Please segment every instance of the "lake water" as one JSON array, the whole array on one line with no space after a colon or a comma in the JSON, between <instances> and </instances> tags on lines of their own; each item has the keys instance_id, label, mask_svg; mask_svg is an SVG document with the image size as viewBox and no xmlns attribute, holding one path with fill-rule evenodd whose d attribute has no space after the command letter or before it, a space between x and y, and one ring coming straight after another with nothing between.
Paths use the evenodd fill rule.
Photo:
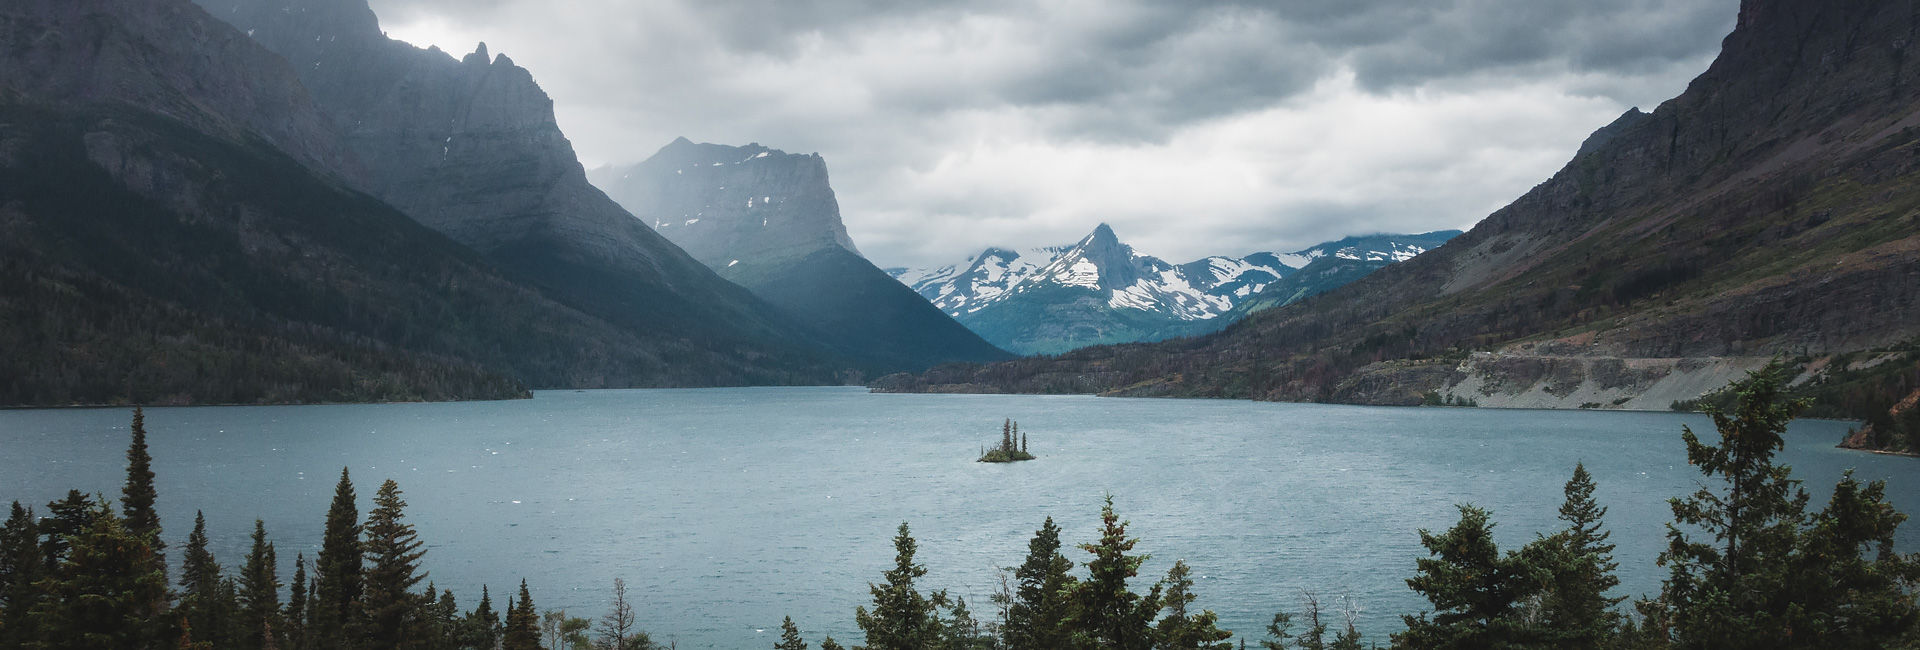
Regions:
<instances>
[{"instance_id":1,"label":"lake water","mask_svg":"<svg viewBox=\"0 0 1920 650\"><path fill-rule=\"evenodd\" d=\"M538 392L533 400L442 404L155 408L146 415L167 540L177 552L198 508L205 511L216 556L230 567L243 558L254 518L265 519L287 577L296 551L313 557L338 472L350 466L365 511L382 478L397 479L411 519L430 548L424 563L439 586L453 588L466 609L489 584L499 603L525 577L539 606L591 617L604 612L613 577L625 578L645 630L689 648L766 648L776 641L782 615L791 615L813 644L826 632L843 642L859 642L852 612L892 560L891 537L902 520L911 522L928 573L923 588L947 588L987 618L998 567L1019 564L1032 533L1051 514L1070 545L1095 540L1101 497L1109 492L1149 560L1137 585L1142 591L1178 558L1195 568L1199 605L1222 614L1223 627L1254 638L1275 609L1297 610L1302 589L1354 597L1368 638L1380 640L1425 603L1404 586L1421 550L1415 530L1450 527L1462 501L1493 509L1503 548L1554 528L1562 485L1578 460L1596 476L1628 595L1656 591L1668 498L1692 491L1700 475L1685 463L1679 427L1711 432L1704 416L1658 413L1399 408L1049 396L874 395L857 388L753 388L745 389ZM129 409L0 411L0 499L42 504L73 488L119 495ZM1848 423L1803 420L1792 425L1784 455L1821 503L1844 468L1864 478L1886 478L1896 507L1920 508L1916 460L1833 449ZM1000 465L971 462L1008 416L1019 420L1039 461ZM1909 524L1899 541L1903 551L1920 549L1920 524Z\"/></svg>"}]
</instances>

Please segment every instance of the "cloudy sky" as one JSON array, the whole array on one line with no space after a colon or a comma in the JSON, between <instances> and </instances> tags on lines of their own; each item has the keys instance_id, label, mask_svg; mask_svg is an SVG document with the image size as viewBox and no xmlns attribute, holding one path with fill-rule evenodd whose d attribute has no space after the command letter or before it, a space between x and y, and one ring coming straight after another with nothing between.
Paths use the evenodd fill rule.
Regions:
<instances>
[{"instance_id":1,"label":"cloudy sky","mask_svg":"<svg viewBox=\"0 0 1920 650\"><path fill-rule=\"evenodd\" d=\"M1071 243L1104 220L1140 251L1180 262L1208 255L1291 250L1351 234L1466 228L1558 170L1587 135L1633 105L1651 110L1707 67L1734 21L1739 0L1097 0L939 2L762 0L372 0L389 36L462 53L481 41L530 70L555 101L560 122L586 165L637 163L674 138L820 153L827 159L849 231L864 253L883 267L946 264L991 245L1023 247Z\"/></svg>"}]
</instances>

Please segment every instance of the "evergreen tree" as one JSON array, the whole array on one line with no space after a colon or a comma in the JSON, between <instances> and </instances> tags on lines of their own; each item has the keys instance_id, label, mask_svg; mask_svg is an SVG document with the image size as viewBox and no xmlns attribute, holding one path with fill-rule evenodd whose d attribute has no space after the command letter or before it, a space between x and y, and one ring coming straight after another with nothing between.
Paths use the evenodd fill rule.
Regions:
<instances>
[{"instance_id":1,"label":"evergreen tree","mask_svg":"<svg viewBox=\"0 0 1920 650\"><path fill-rule=\"evenodd\" d=\"M1653 614L1669 623L1674 640L1684 648L1786 648L1883 647L1910 632L1917 617L1913 593L1904 586L1920 576L1913 559L1891 553L1892 534L1905 517L1884 502L1884 488L1878 481L1863 488L1849 474L1840 481L1826 509L1809 517L1804 511L1809 497L1791 477L1790 468L1772 463L1788 423L1808 402L1786 400L1780 392L1788 374L1778 359L1731 386L1736 398L1732 413L1708 407L1721 440L1712 446L1700 442L1690 429L1682 428L1690 462L1718 483L1671 502L1675 522L1668 525L1669 548L1659 558L1672 571L1661 596L1667 610ZM1712 541L1694 540L1682 526L1706 532ZM1864 555L1877 546L1880 552L1870 561Z\"/></svg>"},{"instance_id":2,"label":"evergreen tree","mask_svg":"<svg viewBox=\"0 0 1920 650\"><path fill-rule=\"evenodd\" d=\"M1611 533L1603 529L1602 521L1607 509L1598 505L1592 496L1595 486L1583 464L1577 463L1573 475L1564 487L1565 499L1558 516L1569 525L1563 532L1538 543L1559 545L1557 557L1564 559L1564 570L1552 571L1551 586L1541 597L1541 615L1543 626L1552 633L1556 647L1575 649L1600 648L1619 626L1619 615L1612 610L1625 597L1607 597L1606 592L1620 584L1614 573L1618 566L1611 556L1616 545L1605 543Z\"/></svg>"},{"instance_id":3,"label":"evergreen tree","mask_svg":"<svg viewBox=\"0 0 1920 650\"><path fill-rule=\"evenodd\" d=\"M1167 650L1231 650L1233 644L1227 641L1233 634L1217 628L1217 614L1204 610L1197 614L1189 614L1188 607L1198 596L1192 592L1193 582L1190 576L1190 568L1181 560L1177 560L1161 584L1165 586L1164 596L1161 601L1167 613L1160 620L1155 630L1158 641L1155 647Z\"/></svg>"},{"instance_id":4,"label":"evergreen tree","mask_svg":"<svg viewBox=\"0 0 1920 650\"><path fill-rule=\"evenodd\" d=\"M1520 603L1535 592L1539 579L1523 559L1511 553L1503 557L1492 539L1492 524L1487 510L1460 504L1461 521L1438 537L1423 529L1418 533L1432 557L1417 560L1418 575L1406 581L1410 588L1429 599L1435 611L1430 621L1425 612L1417 617L1403 615L1408 631L1394 635L1395 646L1418 648L1469 650L1479 648L1508 647L1529 641L1529 629L1518 613Z\"/></svg>"},{"instance_id":5,"label":"evergreen tree","mask_svg":"<svg viewBox=\"0 0 1920 650\"><path fill-rule=\"evenodd\" d=\"M501 640L501 650L540 650L540 634L538 616L525 580L523 578L517 601L510 600L510 605Z\"/></svg>"},{"instance_id":6,"label":"evergreen tree","mask_svg":"<svg viewBox=\"0 0 1920 650\"><path fill-rule=\"evenodd\" d=\"M246 631L244 648L263 648L279 645L272 631L286 629L280 621L279 582L277 578L277 560L273 544L267 541L263 521L257 519L252 538L252 545L242 572L241 602L243 607L243 619Z\"/></svg>"},{"instance_id":7,"label":"evergreen tree","mask_svg":"<svg viewBox=\"0 0 1920 650\"><path fill-rule=\"evenodd\" d=\"M178 616L195 641L221 648L228 647L232 640L227 633L236 626L233 598L224 588L221 568L213 554L207 549L208 541L203 513L196 511L196 519L183 554L180 580L181 598Z\"/></svg>"},{"instance_id":8,"label":"evergreen tree","mask_svg":"<svg viewBox=\"0 0 1920 650\"><path fill-rule=\"evenodd\" d=\"M1159 609L1160 588L1157 584L1148 595L1142 596L1128 591L1127 580L1136 576L1139 568L1150 556L1128 554L1139 541L1126 536L1127 522L1120 521L1113 511L1112 496L1107 495L1102 511L1103 530L1099 543L1079 545L1095 557L1087 563L1088 579L1073 585L1074 610L1071 622L1073 647L1091 650L1145 650L1153 645L1152 622Z\"/></svg>"},{"instance_id":9,"label":"evergreen tree","mask_svg":"<svg viewBox=\"0 0 1920 650\"><path fill-rule=\"evenodd\" d=\"M845 648L832 639L831 636L827 636L822 640L820 650L845 650Z\"/></svg>"},{"instance_id":10,"label":"evergreen tree","mask_svg":"<svg viewBox=\"0 0 1920 650\"><path fill-rule=\"evenodd\" d=\"M161 526L155 506L157 495L154 485L155 475L151 468L151 460L146 441L143 409L136 406L131 423L131 442L127 452L127 476L121 500L124 523L127 529L135 534L148 536L161 570L165 572L164 542L160 540Z\"/></svg>"},{"instance_id":11,"label":"evergreen tree","mask_svg":"<svg viewBox=\"0 0 1920 650\"><path fill-rule=\"evenodd\" d=\"M1288 650L1294 637L1291 633L1292 623L1292 616L1283 610L1275 613L1272 619L1265 627L1267 637L1258 642L1264 650ZM1245 644L1244 637L1240 645L1244 650Z\"/></svg>"},{"instance_id":12,"label":"evergreen tree","mask_svg":"<svg viewBox=\"0 0 1920 650\"><path fill-rule=\"evenodd\" d=\"M466 631L460 647L472 650L493 650L499 643L502 631L502 625L498 613L493 610L487 587L483 585L482 597L475 609L467 615L465 623Z\"/></svg>"},{"instance_id":13,"label":"evergreen tree","mask_svg":"<svg viewBox=\"0 0 1920 650\"><path fill-rule=\"evenodd\" d=\"M21 648L35 637L27 614L42 597L37 584L46 574L38 530L32 509L24 507L16 500L12 505L10 514L0 532L0 648Z\"/></svg>"},{"instance_id":14,"label":"evergreen tree","mask_svg":"<svg viewBox=\"0 0 1920 650\"><path fill-rule=\"evenodd\" d=\"M128 530L120 518L114 515L103 500L94 506L84 529L70 536L66 555L51 574L37 582L37 589L42 595L28 614L37 636L26 647L49 650L72 648L130 650L154 647L161 642L164 627L158 619L163 613L156 604L165 604L167 587L165 576L156 563L147 536Z\"/></svg>"},{"instance_id":15,"label":"evergreen tree","mask_svg":"<svg viewBox=\"0 0 1920 650\"><path fill-rule=\"evenodd\" d=\"M922 650L933 647L939 639L940 626L935 614L936 601L924 596L915 588L914 580L926 574L926 567L913 563L917 544L910 534L908 525L903 521L894 540L896 551L896 567L884 573L885 583L869 584L874 601L872 613L863 606L856 609L856 623L866 635L866 650Z\"/></svg>"},{"instance_id":16,"label":"evergreen tree","mask_svg":"<svg viewBox=\"0 0 1920 650\"><path fill-rule=\"evenodd\" d=\"M370 566L366 566L361 604L368 642L383 648L415 648L424 646L426 621L423 614L426 598L411 591L426 575L419 570L419 562L425 553L413 527L403 521L405 504L395 481L389 479L384 482L373 500L375 507L370 511L364 527L363 556Z\"/></svg>"},{"instance_id":17,"label":"evergreen tree","mask_svg":"<svg viewBox=\"0 0 1920 650\"><path fill-rule=\"evenodd\" d=\"M439 597L433 603L429 609L430 630L428 647L434 650L457 650L464 637L464 622L453 592L449 590L439 590ZM437 593L431 581L427 590L428 594Z\"/></svg>"},{"instance_id":18,"label":"evergreen tree","mask_svg":"<svg viewBox=\"0 0 1920 650\"><path fill-rule=\"evenodd\" d=\"M789 616L783 618L781 642L774 644L775 650L808 650L808 646L802 639L799 631Z\"/></svg>"},{"instance_id":19,"label":"evergreen tree","mask_svg":"<svg viewBox=\"0 0 1920 650\"><path fill-rule=\"evenodd\" d=\"M1017 584L1008 611L1003 637L1009 650L1042 650L1067 647L1070 634L1066 624L1071 612L1071 602L1066 595L1075 580L1068 574L1074 564L1061 554L1060 529L1049 516L1029 543L1029 553L1025 561L1014 573Z\"/></svg>"},{"instance_id":20,"label":"evergreen tree","mask_svg":"<svg viewBox=\"0 0 1920 650\"><path fill-rule=\"evenodd\" d=\"M70 490L64 499L47 503L50 516L37 522L36 527L43 540L41 554L46 572L50 573L57 570L58 565L68 559L71 538L88 530L96 517L105 510L97 505L93 499L77 490ZM124 523L120 526L124 531Z\"/></svg>"},{"instance_id":21,"label":"evergreen tree","mask_svg":"<svg viewBox=\"0 0 1920 650\"><path fill-rule=\"evenodd\" d=\"M312 650L345 649L357 645L361 628L359 616L363 585L363 557L356 497L347 469L343 468L326 520L321 549L315 561L315 586L311 595L313 612L307 621L305 635Z\"/></svg>"},{"instance_id":22,"label":"evergreen tree","mask_svg":"<svg viewBox=\"0 0 1920 650\"><path fill-rule=\"evenodd\" d=\"M295 571L289 587L289 599L283 616L285 645L288 649L297 650L306 647L304 631L309 607L308 577L303 553L297 553L296 558Z\"/></svg>"}]
</instances>

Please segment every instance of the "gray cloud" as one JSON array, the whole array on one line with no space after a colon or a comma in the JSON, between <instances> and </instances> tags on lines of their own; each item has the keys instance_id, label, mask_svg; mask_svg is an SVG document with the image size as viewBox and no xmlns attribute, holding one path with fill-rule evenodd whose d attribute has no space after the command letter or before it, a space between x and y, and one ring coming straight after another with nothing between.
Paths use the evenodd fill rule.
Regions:
<instances>
[{"instance_id":1,"label":"gray cloud","mask_svg":"<svg viewBox=\"0 0 1920 650\"><path fill-rule=\"evenodd\" d=\"M530 69L553 98L563 126L588 164L637 162L674 137L820 152L827 156L850 230L865 251L880 264L934 264L987 245L1028 246L1069 242L1104 220L1145 251L1174 258L1295 248L1351 233L1467 226L1554 171L1588 133L1631 105L1650 107L1680 91L1709 61L1732 24L1738 0L1297 0L1270 2L1179 0L1080 0L941 2L726 0L374 0L374 8L395 37L465 52L479 39Z\"/></svg>"}]
</instances>

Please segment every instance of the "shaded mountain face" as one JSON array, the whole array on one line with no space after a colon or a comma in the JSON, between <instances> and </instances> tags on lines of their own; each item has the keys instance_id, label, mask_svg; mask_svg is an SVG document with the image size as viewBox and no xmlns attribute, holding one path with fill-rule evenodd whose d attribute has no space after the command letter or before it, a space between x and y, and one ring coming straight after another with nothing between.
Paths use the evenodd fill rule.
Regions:
<instances>
[{"instance_id":1,"label":"shaded mountain face","mask_svg":"<svg viewBox=\"0 0 1920 650\"><path fill-rule=\"evenodd\" d=\"M1862 0L1747 1L1717 60L1681 94L1647 115L1633 110L1598 132L1560 172L1446 245L1319 296L1258 313L1214 337L1178 344L1087 349L1057 359L1020 361L980 371L949 369L895 382L895 389L918 390L943 384L983 384L994 390L1049 390L1402 404L1469 399L1484 405L1658 409L1713 389L1776 354L1813 358L1806 381L1820 381L1825 356L1881 348L1920 337L1920 66L1911 65L1911 17L1906 5Z\"/></svg>"},{"instance_id":2,"label":"shaded mountain face","mask_svg":"<svg viewBox=\"0 0 1920 650\"><path fill-rule=\"evenodd\" d=\"M687 338L716 349L737 347L750 356L783 359L830 355L817 336L748 292L719 278L591 186L553 116L552 103L528 72L503 55L490 57L484 45L458 59L435 48L422 50L384 36L365 0L200 0L210 13L238 27L290 62L327 116L342 129L347 147L366 170L355 184L425 225L479 251L568 304L644 334Z\"/></svg>"},{"instance_id":3,"label":"shaded mountain face","mask_svg":"<svg viewBox=\"0 0 1920 650\"><path fill-rule=\"evenodd\" d=\"M1355 237L1288 254L1258 253L1241 258L1217 256L1177 265L1138 253L1118 239L1109 226L1102 224L1075 245L1016 252L993 247L961 263L933 269L890 269L890 274L996 345L1023 354L1054 354L1095 344L1146 341L1217 331L1255 309L1285 303L1332 288L1392 262L1405 259L1441 243L1457 231L1420 235ZM1305 281L1289 282L1303 266L1312 271ZM1284 297L1268 299L1267 288L1283 286Z\"/></svg>"},{"instance_id":4,"label":"shaded mountain face","mask_svg":"<svg viewBox=\"0 0 1920 650\"><path fill-rule=\"evenodd\" d=\"M0 8L0 209L0 348L0 404L235 403L497 398L523 396L528 386L649 386L795 382L831 375L832 366L784 370L746 361L741 351L676 338L646 337L553 300L483 256L346 184L346 166L330 164L326 122L283 60L186 1L21 0ZM142 85L142 80L196 81Z\"/></svg>"},{"instance_id":5,"label":"shaded mountain face","mask_svg":"<svg viewBox=\"0 0 1920 650\"><path fill-rule=\"evenodd\" d=\"M753 144L743 147L692 142L680 137L639 165L597 168L589 176L635 215L715 271L816 330L841 355L873 373L923 370L937 363L997 361L1012 358L951 318L863 258L845 231L823 159L817 154L790 154Z\"/></svg>"}]
</instances>

